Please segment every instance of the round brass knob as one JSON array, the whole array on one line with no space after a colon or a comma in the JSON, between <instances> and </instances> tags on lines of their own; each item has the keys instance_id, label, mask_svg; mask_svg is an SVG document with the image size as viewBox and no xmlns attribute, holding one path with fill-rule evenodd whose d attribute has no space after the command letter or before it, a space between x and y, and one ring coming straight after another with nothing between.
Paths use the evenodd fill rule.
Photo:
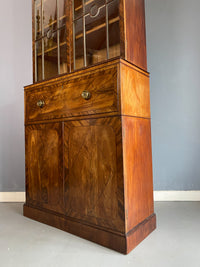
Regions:
<instances>
[{"instance_id":1,"label":"round brass knob","mask_svg":"<svg viewBox=\"0 0 200 267\"><path fill-rule=\"evenodd\" d=\"M45 104L45 101L44 100L40 100L37 102L37 106L41 108L43 108Z\"/></svg>"},{"instance_id":2,"label":"round brass knob","mask_svg":"<svg viewBox=\"0 0 200 267\"><path fill-rule=\"evenodd\" d=\"M85 100L89 100L91 97L91 93L85 90L84 90L81 95Z\"/></svg>"}]
</instances>

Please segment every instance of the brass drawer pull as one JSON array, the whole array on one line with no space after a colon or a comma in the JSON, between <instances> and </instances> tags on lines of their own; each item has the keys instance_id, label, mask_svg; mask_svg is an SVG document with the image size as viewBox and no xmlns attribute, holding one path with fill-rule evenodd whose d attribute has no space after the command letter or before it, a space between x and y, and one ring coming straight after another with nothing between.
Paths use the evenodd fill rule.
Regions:
<instances>
[{"instance_id":1,"label":"brass drawer pull","mask_svg":"<svg viewBox=\"0 0 200 267\"><path fill-rule=\"evenodd\" d=\"M45 104L45 101L44 100L40 100L37 102L37 106L41 108L43 108Z\"/></svg>"},{"instance_id":2,"label":"brass drawer pull","mask_svg":"<svg viewBox=\"0 0 200 267\"><path fill-rule=\"evenodd\" d=\"M91 93L85 90L84 90L81 95L85 100L89 100L91 97Z\"/></svg>"}]
</instances>

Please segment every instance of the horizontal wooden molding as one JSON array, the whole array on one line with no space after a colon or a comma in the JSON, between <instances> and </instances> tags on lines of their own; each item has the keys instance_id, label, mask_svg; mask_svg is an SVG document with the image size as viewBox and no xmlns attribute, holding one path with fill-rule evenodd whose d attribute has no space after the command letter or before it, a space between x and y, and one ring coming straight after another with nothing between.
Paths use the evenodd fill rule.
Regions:
<instances>
[{"instance_id":1,"label":"horizontal wooden molding","mask_svg":"<svg viewBox=\"0 0 200 267\"><path fill-rule=\"evenodd\" d=\"M154 201L200 201L200 190L198 191L154 191ZM0 192L0 202L25 202L25 192Z\"/></svg>"}]
</instances>

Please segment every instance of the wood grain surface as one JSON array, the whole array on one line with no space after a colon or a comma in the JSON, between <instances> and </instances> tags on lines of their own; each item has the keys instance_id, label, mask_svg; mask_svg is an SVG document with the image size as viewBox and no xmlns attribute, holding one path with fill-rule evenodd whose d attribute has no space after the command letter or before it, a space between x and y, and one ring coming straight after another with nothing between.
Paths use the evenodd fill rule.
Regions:
<instances>
[{"instance_id":1,"label":"wood grain surface","mask_svg":"<svg viewBox=\"0 0 200 267\"><path fill-rule=\"evenodd\" d=\"M105 229L100 229L102 228L92 226L76 220L71 219L73 218L63 216L49 211L26 205L24 205L24 216L38 221L65 231L75 235L86 239L101 245L108 248L115 250L121 253L126 254L126 239L125 235L109 231Z\"/></svg>"},{"instance_id":2,"label":"wood grain surface","mask_svg":"<svg viewBox=\"0 0 200 267\"><path fill-rule=\"evenodd\" d=\"M115 112L118 110L117 89L117 66L114 65L109 68L100 67L99 71L92 71L86 75L81 75L74 77L71 80L66 74L66 78L62 82L55 80L53 83L36 85L35 87L31 86L30 88L35 90L25 90L26 106L25 105L26 113L26 122L32 122L40 120L48 120L58 118L102 113L111 112ZM84 90L90 92L91 96L90 100L85 100L81 95ZM43 108L38 107L36 103L40 100L46 102Z\"/></svg>"},{"instance_id":3,"label":"wood grain surface","mask_svg":"<svg viewBox=\"0 0 200 267\"><path fill-rule=\"evenodd\" d=\"M62 130L61 123L53 123L55 124L41 125L35 125L26 127L25 143L26 153L26 202L35 206L43 207L52 210L63 213L63 195L62 158Z\"/></svg>"},{"instance_id":4,"label":"wood grain surface","mask_svg":"<svg viewBox=\"0 0 200 267\"><path fill-rule=\"evenodd\" d=\"M67 69L69 73L73 71L73 13L72 4L72 0L68 0L66 4L65 2L66 10L65 9L66 17L66 33L67 31L66 40L66 51L67 65ZM65 1L66 3L66 0Z\"/></svg>"},{"instance_id":5,"label":"wood grain surface","mask_svg":"<svg viewBox=\"0 0 200 267\"><path fill-rule=\"evenodd\" d=\"M124 254L128 254L136 246L148 235L155 229L156 225L156 218L154 214L147 218L131 231L127 234L123 234L104 229L99 227L95 227L91 225L81 222L69 217L64 216L60 214L39 208L29 206L25 204L24 207L24 216L38 221L68 232L96 243Z\"/></svg>"},{"instance_id":6,"label":"wood grain surface","mask_svg":"<svg viewBox=\"0 0 200 267\"><path fill-rule=\"evenodd\" d=\"M137 68L130 65L125 62L123 62L120 66L120 79L121 101L121 114L124 115L134 116L137 117L150 118L151 114L150 113L150 98L149 81L149 77L148 73L144 72Z\"/></svg>"},{"instance_id":7,"label":"wood grain surface","mask_svg":"<svg viewBox=\"0 0 200 267\"><path fill-rule=\"evenodd\" d=\"M126 53L125 59L129 61L140 68L146 71L147 69L146 43L145 17L145 11L144 0L124 0L125 24L125 41Z\"/></svg>"},{"instance_id":8,"label":"wood grain surface","mask_svg":"<svg viewBox=\"0 0 200 267\"><path fill-rule=\"evenodd\" d=\"M123 150L124 172L125 201L126 230L128 232L137 225L152 214L154 213L153 204L153 192L152 169L152 161L151 140L151 136L150 119L145 119L122 116L123 142Z\"/></svg>"},{"instance_id":9,"label":"wood grain surface","mask_svg":"<svg viewBox=\"0 0 200 267\"><path fill-rule=\"evenodd\" d=\"M145 33L144 0L119 0L120 50L121 59L115 59L76 71L73 70L72 21L72 1L70 0L65 4L67 17L66 21L67 33L66 43L67 48L66 57L68 74L63 75L25 87L25 110L26 184L26 203L24 207L24 215L28 217L53 226L97 243L125 254L128 253L150 233L155 229L156 225L153 202L152 161L151 143L149 75L146 71L146 44ZM80 95L84 91L88 91L92 94L90 100L86 100ZM42 109L36 105L39 100L45 101Z\"/></svg>"},{"instance_id":10,"label":"wood grain surface","mask_svg":"<svg viewBox=\"0 0 200 267\"><path fill-rule=\"evenodd\" d=\"M126 254L130 253L137 245L147 237L150 233L156 229L156 215L154 214L152 214L139 224L126 234Z\"/></svg>"},{"instance_id":11,"label":"wood grain surface","mask_svg":"<svg viewBox=\"0 0 200 267\"><path fill-rule=\"evenodd\" d=\"M66 122L64 128L64 159L65 181L65 215L92 223L96 225L102 226L122 232L125 232L124 215L124 198L123 189L122 150L122 142L121 121L120 117L105 118Z\"/></svg>"},{"instance_id":12,"label":"wood grain surface","mask_svg":"<svg viewBox=\"0 0 200 267\"><path fill-rule=\"evenodd\" d=\"M82 116L104 114L108 113L113 114L133 116L137 117L150 118L150 103L149 80L149 74L123 60L114 60L108 63L110 64L105 63L100 66L92 67L87 70L86 75L84 70L79 71L77 75L68 75L62 76L62 80L54 79L49 82L40 83L26 87L25 94L25 122L30 124L39 121L61 119L68 119L75 116L79 117ZM81 94L85 89L91 93L91 98L88 100L83 99ZM37 102L42 99L45 103L43 108L38 107Z\"/></svg>"}]
</instances>

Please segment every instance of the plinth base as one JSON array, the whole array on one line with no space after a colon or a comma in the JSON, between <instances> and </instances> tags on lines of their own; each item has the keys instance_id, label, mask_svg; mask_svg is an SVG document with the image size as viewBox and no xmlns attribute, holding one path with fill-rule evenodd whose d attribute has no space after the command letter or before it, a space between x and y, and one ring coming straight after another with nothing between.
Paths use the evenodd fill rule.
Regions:
<instances>
[{"instance_id":1,"label":"plinth base","mask_svg":"<svg viewBox=\"0 0 200 267\"><path fill-rule=\"evenodd\" d=\"M124 254L127 254L135 247L145 238L156 228L156 216L157 215L153 214L147 218L127 233L121 233L102 228L92 225L86 224L80 221L49 211L31 207L24 204L24 216L34 220L38 221L65 231L88 240L117 251Z\"/></svg>"}]
</instances>

